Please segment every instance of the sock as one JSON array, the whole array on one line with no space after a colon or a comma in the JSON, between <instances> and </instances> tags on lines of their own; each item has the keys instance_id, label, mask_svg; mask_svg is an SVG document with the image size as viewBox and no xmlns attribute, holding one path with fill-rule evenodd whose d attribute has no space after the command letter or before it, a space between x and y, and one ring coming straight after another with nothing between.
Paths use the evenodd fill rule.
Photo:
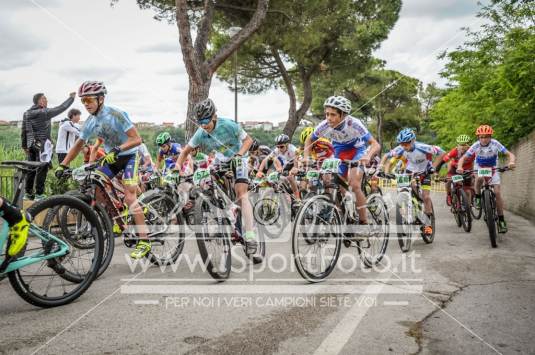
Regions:
<instances>
[{"instance_id":1,"label":"sock","mask_svg":"<svg viewBox=\"0 0 535 355\"><path fill-rule=\"evenodd\" d=\"M2 205L0 209L3 213L3 217L6 221L10 227L16 224L22 220L22 215L19 209L8 202L4 200Z\"/></svg>"}]
</instances>

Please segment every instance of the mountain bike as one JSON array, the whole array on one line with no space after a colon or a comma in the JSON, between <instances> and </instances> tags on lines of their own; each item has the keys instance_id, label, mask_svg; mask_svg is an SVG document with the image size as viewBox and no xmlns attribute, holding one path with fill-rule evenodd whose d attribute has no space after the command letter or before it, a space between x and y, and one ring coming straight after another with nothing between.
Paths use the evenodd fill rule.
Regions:
<instances>
[{"instance_id":1,"label":"mountain bike","mask_svg":"<svg viewBox=\"0 0 535 355\"><path fill-rule=\"evenodd\" d=\"M423 213L423 202L421 186L421 178L427 175L429 172L411 173L402 173L394 174L379 172L377 176L396 181L397 192L396 215L397 233L399 245L402 252L406 252L410 251L414 234L420 233L425 243L429 244L434 241L435 231L435 223L434 210L429 220L428 216ZM423 228L428 222L432 228L432 234L428 235L424 233Z\"/></svg>"},{"instance_id":2,"label":"mountain bike","mask_svg":"<svg viewBox=\"0 0 535 355\"><path fill-rule=\"evenodd\" d=\"M198 168L193 175L193 182L194 186L191 193L195 200L194 209L194 227L199 251L210 275L215 279L221 281L228 279L231 269L231 245L240 245L245 249L245 242L243 238L240 207L235 203L234 176L229 162L225 162L209 168ZM258 249L257 256L246 255L256 264L262 262L265 255L265 242L262 234L258 233Z\"/></svg>"},{"instance_id":3,"label":"mountain bike","mask_svg":"<svg viewBox=\"0 0 535 355\"><path fill-rule=\"evenodd\" d=\"M334 269L338 260L342 243L346 247L356 247L362 262L368 267L378 264L385 254L389 238L389 218L387 208L382 196L378 193L373 193L367 197L366 209L368 218L368 225L359 225L359 220L355 205L355 198L347 182L338 172L341 164L347 164L349 168L359 166L359 162L343 161L339 159L325 159L319 172L313 170L307 177L318 193L306 199L298 211L292 230L292 250L295 264L300 275L309 282L319 282L326 278Z\"/></svg>"},{"instance_id":4,"label":"mountain bike","mask_svg":"<svg viewBox=\"0 0 535 355\"><path fill-rule=\"evenodd\" d=\"M451 196L452 202L450 208L458 227L462 226L465 232L470 232L472 227L471 197L475 195L473 188L465 185L465 180L470 178L471 173L467 173L459 174L440 179L439 180L451 185Z\"/></svg>"},{"instance_id":5,"label":"mountain bike","mask_svg":"<svg viewBox=\"0 0 535 355\"><path fill-rule=\"evenodd\" d=\"M67 304L77 299L88 289L96 277L102 257L103 245L103 235L96 213L85 203L75 198L67 196L52 196L34 203L27 211L31 218L27 243L17 255L9 256L7 252L10 246L9 229L7 222L0 218L0 277L7 275L12 286L18 295L30 304L41 307L54 307ZM20 178L16 187L14 201L21 196L23 176L47 163L33 162L3 161L0 166L16 168Z\"/></svg>"},{"instance_id":6,"label":"mountain bike","mask_svg":"<svg viewBox=\"0 0 535 355\"><path fill-rule=\"evenodd\" d=\"M99 171L100 163L96 162L71 170L66 170L64 176L71 176L74 180L79 182L80 187L79 191L72 191L68 193L85 201L95 209L104 227L105 233L105 250L102 265L99 272L99 276L107 269L113 256L115 243L114 239L115 235L123 236L123 243L130 248L135 246L138 240L135 228L135 222L133 217L124 201L124 192L122 184ZM166 265L176 261L183 248L185 236L184 231L184 223L179 212L174 209L175 203L170 197L164 194L148 193L138 197L149 232L148 236L153 246L148 256L151 262L158 265Z\"/></svg>"},{"instance_id":7,"label":"mountain bike","mask_svg":"<svg viewBox=\"0 0 535 355\"><path fill-rule=\"evenodd\" d=\"M494 187L490 183L494 174L498 172L504 172L510 170L510 167L488 168L479 167L479 169L465 172L468 173L476 172L478 178L483 178L484 180L481 190L481 209L489 232L489 236L492 248L496 248L498 245L498 241L502 241L501 234L497 234L498 216L496 206L496 196L494 192Z\"/></svg>"}]
</instances>

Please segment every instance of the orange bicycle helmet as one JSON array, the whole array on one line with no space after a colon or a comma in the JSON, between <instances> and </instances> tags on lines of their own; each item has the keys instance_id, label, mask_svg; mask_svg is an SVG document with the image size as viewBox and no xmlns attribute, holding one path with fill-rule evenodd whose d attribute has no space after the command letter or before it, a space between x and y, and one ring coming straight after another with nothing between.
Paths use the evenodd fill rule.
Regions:
<instances>
[{"instance_id":1,"label":"orange bicycle helmet","mask_svg":"<svg viewBox=\"0 0 535 355\"><path fill-rule=\"evenodd\" d=\"M477 136L484 135L491 135L494 133L492 127L488 125L480 125L476 130L476 134Z\"/></svg>"}]
</instances>

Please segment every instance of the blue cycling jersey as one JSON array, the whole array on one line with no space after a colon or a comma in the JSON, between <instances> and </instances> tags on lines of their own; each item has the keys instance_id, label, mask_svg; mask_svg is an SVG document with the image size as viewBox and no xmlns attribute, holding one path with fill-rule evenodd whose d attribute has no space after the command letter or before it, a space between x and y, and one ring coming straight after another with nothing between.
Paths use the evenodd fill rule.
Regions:
<instances>
[{"instance_id":1,"label":"blue cycling jersey","mask_svg":"<svg viewBox=\"0 0 535 355\"><path fill-rule=\"evenodd\" d=\"M104 147L106 152L110 151L115 147L119 146L128 140L127 131L134 127L127 113L119 109L108 106L103 106L97 115L90 115L81 130L79 138L86 142L94 138L101 138L104 142ZM136 153L139 147L135 147L128 150L120 152L118 156L128 155Z\"/></svg>"}]
</instances>

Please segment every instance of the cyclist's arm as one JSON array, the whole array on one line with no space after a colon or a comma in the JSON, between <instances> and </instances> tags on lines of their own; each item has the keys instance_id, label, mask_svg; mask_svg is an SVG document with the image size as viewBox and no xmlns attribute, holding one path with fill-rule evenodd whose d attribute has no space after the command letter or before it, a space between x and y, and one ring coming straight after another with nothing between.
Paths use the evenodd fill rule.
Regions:
<instances>
[{"instance_id":1,"label":"cyclist's arm","mask_svg":"<svg viewBox=\"0 0 535 355\"><path fill-rule=\"evenodd\" d=\"M163 158L158 152L157 162L156 160L155 166L156 170L158 170L161 162L163 159Z\"/></svg>"},{"instance_id":2,"label":"cyclist's arm","mask_svg":"<svg viewBox=\"0 0 535 355\"><path fill-rule=\"evenodd\" d=\"M441 152L435 160L433 164L434 169L438 172L444 163L444 157L447 153L445 152Z\"/></svg>"},{"instance_id":3,"label":"cyclist's arm","mask_svg":"<svg viewBox=\"0 0 535 355\"><path fill-rule=\"evenodd\" d=\"M370 147L368 150L368 153L366 154L362 160L366 160L369 162L375 155L379 153L381 148L379 144L375 138L371 137L370 138L367 143L371 146Z\"/></svg>"},{"instance_id":4,"label":"cyclist's arm","mask_svg":"<svg viewBox=\"0 0 535 355\"><path fill-rule=\"evenodd\" d=\"M84 144L84 142L82 139L78 138L75 142L73 146L69 149L69 151L64 159L60 164L66 166L68 166L72 160L76 159L75 158L82 149Z\"/></svg>"},{"instance_id":5,"label":"cyclist's arm","mask_svg":"<svg viewBox=\"0 0 535 355\"><path fill-rule=\"evenodd\" d=\"M142 143L142 139L134 126L126 131L126 133L128 137L127 141L120 145L119 147L121 151L125 151L138 146Z\"/></svg>"},{"instance_id":6,"label":"cyclist's arm","mask_svg":"<svg viewBox=\"0 0 535 355\"><path fill-rule=\"evenodd\" d=\"M247 134L247 136L242 141L242 145L238 153L238 155L244 156L249 150L249 149L253 143L254 142L252 138Z\"/></svg>"},{"instance_id":7,"label":"cyclist's arm","mask_svg":"<svg viewBox=\"0 0 535 355\"><path fill-rule=\"evenodd\" d=\"M379 167L383 167L383 171L388 172L391 164L391 162L389 154L384 154L379 164Z\"/></svg>"},{"instance_id":8,"label":"cyclist's arm","mask_svg":"<svg viewBox=\"0 0 535 355\"><path fill-rule=\"evenodd\" d=\"M181 152L176 161L175 164L174 170L176 171L180 171L182 170L182 166L184 162L187 158L191 152L194 148L187 144L181 151Z\"/></svg>"},{"instance_id":9,"label":"cyclist's arm","mask_svg":"<svg viewBox=\"0 0 535 355\"><path fill-rule=\"evenodd\" d=\"M516 163L516 157L512 152L508 151L507 150L506 154L508 157L508 165L509 167L514 168L514 167Z\"/></svg>"},{"instance_id":10,"label":"cyclist's arm","mask_svg":"<svg viewBox=\"0 0 535 355\"><path fill-rule=\"evenodd\" d=\"M260 164L260 166L258 168L258 172L263 172L264 168L268 161L269 161L271 153L270 155L268 155L264 158Z\"/></svg>"},{"instance_id":11,"label":"cyclist's arm","mask_svg":"<svg viewBox=\"0 0 535 355\"><path fill-rule=\"evenodd\" d=\"M313 134L310 135L309 135L305 141L304 145L303 154L303 162L307 162L310 156L310 153L313 141L312 138L312 137Z\"/></svg>"},{"instance_id":12,"label":"cyclist's arm","mask_svg":"<svg viewBox=\"0 0 535 355\"><path fill-rule=\"evenodd\" d=\"M90 147L90 150L89 163L93 163L97 158L98 149L103 142L103 140L99 138L98 137L95 143L95 144Z\"/></svg>"},{"instance_id":13,"label":"cyclist's arm","mask_svg":"<svg viewBox=\"0 0 535 355\"><path fill-rule=\"evenodd\" d=\"M278 158L274 158L273 160L274 166L276 170L276 171L281 172L282 172L283 168L283 167L279 159Z\"/></svg>"}]
</instances>

